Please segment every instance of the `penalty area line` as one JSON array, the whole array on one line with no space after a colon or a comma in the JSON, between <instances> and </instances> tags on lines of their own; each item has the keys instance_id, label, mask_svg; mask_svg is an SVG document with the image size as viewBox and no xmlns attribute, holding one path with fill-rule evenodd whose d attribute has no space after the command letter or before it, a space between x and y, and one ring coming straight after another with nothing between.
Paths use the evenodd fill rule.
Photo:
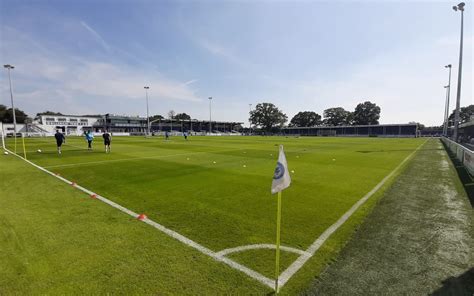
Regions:
<instances>
[{"instance_id":1,"label":"penalty area line","mask_svg":"<svg viewBox=\"0 0 474 296\"><path fill-rule=\"evenodd\" d=\"M186 237L148 218L144 218L139 220L151 226L165 234L198 251L212 258L216 261L226 264L232 268L242 272L261 283L273 289L274 281L255 271L247 267L242 265L231 259L224 257L224 255L213 251ZM62 177L36 164L5 148L5 150L40 170L64 182L97 199L137 219L141 216L141 215L110 200L81 186Z\"/></svg>"}]
</instances>

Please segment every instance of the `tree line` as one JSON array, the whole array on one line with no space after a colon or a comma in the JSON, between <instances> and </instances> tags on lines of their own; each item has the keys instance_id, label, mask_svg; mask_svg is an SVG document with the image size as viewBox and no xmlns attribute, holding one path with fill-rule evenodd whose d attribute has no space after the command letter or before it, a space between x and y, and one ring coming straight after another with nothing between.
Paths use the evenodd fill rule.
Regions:
<instances>
[{"instance_id":1,"label":"tree line","mask_svg":"<svg viewBox=\"0 0 474 296\"><path fill-rule=\"evenodd\" d=\"M9 123L13 123L13 112L12 108L8 108L4 105L0 104L0 122ZM23 111L16 108L15 107L15 112L16 122L22 124L28 119L28 115L24 112Z\"/></svg>"},{"instance_id":2,"label":"tree line","mask_svg":"<svg viewBox=\"0 0 474 296\"><path fill-rule=\"evenodd\" d=\"M183 112L184 113L177 113L173 110L170 110L167 115L169 119L178 120L191 120L191 116ZM149 117L150 121L156 121L165 119L165 117L161 115L154 115Z\"/></svg>"},{"instance_id":3,"label":"tree line","mask_svg":"<svg viewBox=\"0 0 474 296\"><path fill-rule=\"evenodd\" d=\"M358 104L353 112L348 111L341 107L335 107L324 110L323 116L313 111L302 111L297 113L289 122L289 127L301 127L330 126L353 125L375 125L379 123L381 108L374 103L366 101ZM250 116L249 121L254 125L268 131L283 127L289 118L285 114L272 103L258 103L254 110L250 111Z\"/></svg>"},{"instance_id":4,"label":"tree line","mask_svg":"<svg viewBox=\"0 0 474 296\"><path fill-rule=\"evenodd\" d=\"M374 103L368 101L358 104L352 112L340 107L329 108L323 111L323 116L313 111L302 111L297 113L290 121L288 126L293 127L335 126L348 125L374 125L379 123L381 108ZM255 109L250 111L250 116L249 120L251 124L266 131L276 131L285 125L288 121L288 116L272 103L260 103L256 105ZM7 123L13 123L13 110L4 105L0 104L0 122ZM460 109L460 122L467 122L474 113L474 105L469 105ZM180 120L190 120L191 116L185 113L176 113L173 109L167 113L169 119ZM23 124L28 120L32 121L25 112L15 107L15 112L17 123ZM46 111L37 113L34 119L38 119L40 115L53 115L60 116L65 114L48 110ZM154 115L149 117L150 121L164 119L163 115ZM448 119L449 126L454 125L454 109Z\"/></svg>"}]
</instances>

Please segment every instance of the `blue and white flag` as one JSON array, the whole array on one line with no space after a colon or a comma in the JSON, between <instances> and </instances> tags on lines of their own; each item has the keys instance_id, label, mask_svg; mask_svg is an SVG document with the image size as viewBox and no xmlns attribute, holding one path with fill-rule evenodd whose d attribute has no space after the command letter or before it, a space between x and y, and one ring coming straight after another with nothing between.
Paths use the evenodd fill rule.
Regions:
<instances>
[{"instance_id":1,"label":"blue and white flag","mask_svg":"<svg viewBox=\"0 0 474 296\"><path fill-rule=\"evenodd\" d=\"M279 156L276 168L274 174L272 184L271 193L274 194L283 190L290 186L291 180L290 175L288 169L287 163L283 148L283 145L280 145L279 152Z\"/></svg>"}]
</instances>

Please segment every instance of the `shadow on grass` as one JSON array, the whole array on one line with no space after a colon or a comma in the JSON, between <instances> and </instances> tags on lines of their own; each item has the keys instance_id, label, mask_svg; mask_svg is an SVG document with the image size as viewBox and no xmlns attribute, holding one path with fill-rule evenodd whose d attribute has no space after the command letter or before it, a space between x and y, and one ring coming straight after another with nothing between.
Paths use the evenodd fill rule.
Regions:
<instances>
[{"instance_id":1,"label":"shadow on grass","mask_svg":"<svg viewBox=\"0 0 474 296\"><path fill-rule=\"evenodd\" d=\"M442 281L442 286L429 295L433 296L456 295L462 296L463 295L469 296L474 295L474 268L471 268L462 274L456 277L450 277Z\"/></svg>"},{"instance_id":2,"label":"shadow on grass","mask_svg":"<svg viewBox=\"0 0 474 296\"><path fill-rule=\"evenodd\" d=\"M474 181L473 179L468 172L461 162L456 158L456 155L449 150L443 142L443 145L456 170L459 177L467 194L472 207L474 208Z\"/></svg>"}]
</instances>

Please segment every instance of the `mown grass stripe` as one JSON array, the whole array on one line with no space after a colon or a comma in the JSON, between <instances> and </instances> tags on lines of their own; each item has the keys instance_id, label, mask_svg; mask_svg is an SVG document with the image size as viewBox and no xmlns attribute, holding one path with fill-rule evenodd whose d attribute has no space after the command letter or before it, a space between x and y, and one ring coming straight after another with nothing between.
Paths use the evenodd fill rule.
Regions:
<instances>
[{"instance_id":1,"label":"mown grass stripe","mask_svg":"<svg viewBox=\"0 0 474 296\"><path fill-rule=\"evenodd\" d=\"M385 177L370 191L357 202L333 224L322 233L306 250L307 254L303 254L288 267L281 275L278 281L280 286L283 287L289 280L316 252L332 234L350 218L359 207L363 204L376 192L409 160L427 141L427 140L421 144L409 155L392 171Z\"/></svg>"},{"instance_id":2,"label":"mown grass stripe","mask_svg":"<svg viewBox=\"0 0 474 296\"><path fill-rule=\"evenodd\" d=\"M255 271L217 253L178 233L148 218L140 220L143 222L153 227L188 246L193 248L210 257L217 261L227 264L229 266L246 274L254 279L271 288L273 287L273 280L270 279ZM46 169L32 162L9 150L5 148L5 150L44 172L59 179L64 182L73 186L89 195L89 196L94 195L96 199L97 199L137 219L140 215L104 197L93 192Z\"/></svg>"}]
</instances>

